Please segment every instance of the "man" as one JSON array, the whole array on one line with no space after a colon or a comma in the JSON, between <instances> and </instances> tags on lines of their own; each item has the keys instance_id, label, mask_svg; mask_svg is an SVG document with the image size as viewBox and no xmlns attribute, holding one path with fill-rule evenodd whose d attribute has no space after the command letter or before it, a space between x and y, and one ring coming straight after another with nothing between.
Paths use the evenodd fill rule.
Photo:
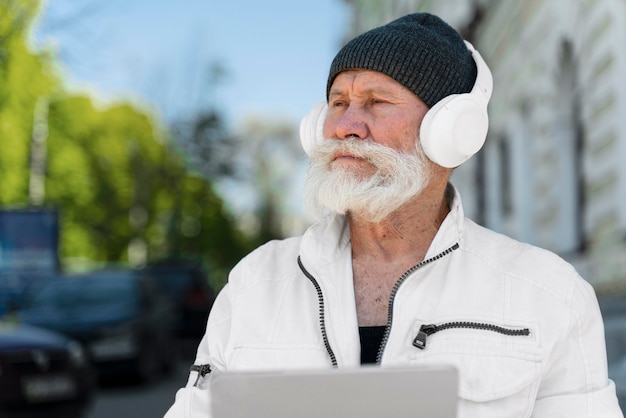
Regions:
<instances>
[{"instance_id":1,"label":"man","mask_svg":"<svg viewBox=\"0 0 626 418\"><path fill-rule=\"evenodd\" d=\"M482 59L449 25L430 14L412 14L356 37L339 51L331 66L327 90L327 105L313 112L302 124L303 144L311 158L306 187L306 206L318 219L301 237L267 243L243 259L233 270L214 306L186 388L181 389L167 417L206 416L211 396L207 388L212 375L221 371L350 367L373 362L382 366L445 363L455 364L460 374L459 417L621 417L613 383L608 379L602 321L593 290L572 267L553 254L488 231L464 217L459 194L448 182L452 170L479 149L486 134L486 109L491 90L491 76Z\"/></svg>"}]
</instances>

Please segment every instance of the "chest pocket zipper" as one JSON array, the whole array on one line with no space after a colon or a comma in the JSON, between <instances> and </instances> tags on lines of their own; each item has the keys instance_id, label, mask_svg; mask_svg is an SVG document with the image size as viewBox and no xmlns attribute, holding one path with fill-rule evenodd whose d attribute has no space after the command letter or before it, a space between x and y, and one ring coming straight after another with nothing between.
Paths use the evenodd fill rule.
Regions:
<instances>
[{"instance_id":1,"label":"chest pocket zipper","mask_svg":"<svg viewBox=\"0 0 626 418\"><path fill-rule=\"evenodd\" d=\"M459 321L457 322L450 322L437 325L433 324L425 324L421 326L419 331L412 344L419 349L425 349L427 344L427 337L441 331L451 329L471 329L488 331L510 336L530 336L531 332L529 328L509 328L486 323L470 322Z\"/></svg>"}]
</instances>

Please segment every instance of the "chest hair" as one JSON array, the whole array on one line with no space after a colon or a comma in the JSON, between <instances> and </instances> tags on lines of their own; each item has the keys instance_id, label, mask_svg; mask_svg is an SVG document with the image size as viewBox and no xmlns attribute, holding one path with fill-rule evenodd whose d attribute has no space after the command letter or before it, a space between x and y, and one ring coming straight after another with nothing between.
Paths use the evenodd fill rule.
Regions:
<instances>
[{"instance_id":1,"label":"chest hair","mask_svg":"<svg viewBox=\"0 0 626 418\"><path fill-rule=\"evenodd\" d=\"M359 326L375 326L386 325L388 317L388 310L392 289L404 272L414 265L412 262L406 263L366 263L355 260L353 264L354 286L357 314Z\"/></svg>"}]
</instances>

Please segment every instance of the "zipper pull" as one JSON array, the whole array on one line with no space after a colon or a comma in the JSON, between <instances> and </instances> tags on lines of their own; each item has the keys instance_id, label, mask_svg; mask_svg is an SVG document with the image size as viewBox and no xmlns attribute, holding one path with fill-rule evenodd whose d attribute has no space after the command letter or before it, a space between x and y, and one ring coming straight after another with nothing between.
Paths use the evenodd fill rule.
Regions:
<instances>
[{"instance_id":1,"label":"zipper pull","mask_svg":"<svg viewBox=\"0 0 626 418\"><path fill-rule=\"evenodd\" d=\"M190 371L194 371L198 373L196 380L192 386L197 387L199 380L209 373L211 373L211 368L209 364L205 364L201 365L192 365L190 369Z\"/></svg>"},{"instance_id":2,"label":"zipper pull","mask_svg":"<svg viewBox=\"0 0 626 418\"><path fill-rule=\"evenodd\" d=\"M435 332L436 332L436 325L429 324L431 325L422 325L417 335L413 341L412 345L422 350L426 348L427 337Z\"/></svg>"}]
</instances>

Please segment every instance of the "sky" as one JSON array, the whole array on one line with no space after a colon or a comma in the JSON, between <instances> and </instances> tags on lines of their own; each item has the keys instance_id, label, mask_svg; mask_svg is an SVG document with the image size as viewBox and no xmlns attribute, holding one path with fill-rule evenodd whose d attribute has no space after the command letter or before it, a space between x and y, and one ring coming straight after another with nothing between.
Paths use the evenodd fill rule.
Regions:
<instances>
[{"instance_id":1,"label":"sky","mask_svg":"<svg viewBox=\"0 0 626 418\"><path fill-rule=\"evenodd\" d=\"M77 2L73 0L47 0L33 36L35 46L54 50L59 59L60 69L69 88L88 92L105 103L126 98L147 105L168 120L181 120L202 107L215 106L231 127L235 128L250 115L297 121L318 101L324 99L326 79L329 65L349 27L349 18L344 0L92 0ZM222 75L216 78L211 68L220 68Z\"/></svg>"},{"instance_id":2,"label":"sky","mask_svg":"<svg viewBox=\"0 0 626 418\"><path fill-rule=\"evenodd\" d=\"M87 92L94 101L104 106L121 101L131 101L168 122L179 122L192 119L199 111L210 107L218 110L231 131L236 132L247 118L256 117L296 125L315 103L324 99L329 66L350 27L348 8L343 0L43 0L43 8L31 34L33 47L53 51L66 87L72 91ZM240 215L254 212L256 204L254 183L235 186L227 182L216 186L230 208ZM292 170L283 211L302 219L302 189L304 166L283 162L281 170ZM214 77L214 68L221 68L221 77Z\"/></svg>"}]
</instances>

